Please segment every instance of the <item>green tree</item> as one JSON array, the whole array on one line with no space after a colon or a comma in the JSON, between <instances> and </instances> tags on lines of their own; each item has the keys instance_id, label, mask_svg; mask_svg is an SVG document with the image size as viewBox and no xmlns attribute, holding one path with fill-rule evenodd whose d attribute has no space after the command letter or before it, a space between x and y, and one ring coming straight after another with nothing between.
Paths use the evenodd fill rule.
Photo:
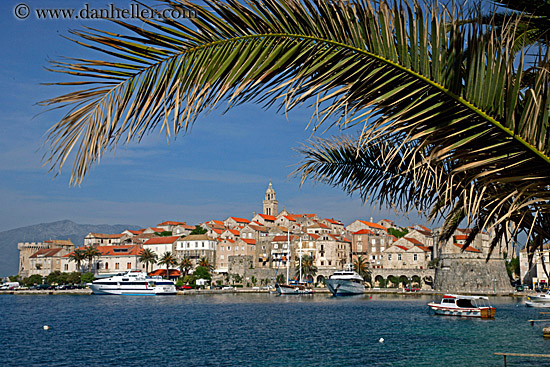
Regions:
<instances>
[{"instance_id":1,"label":"green tree","mask_svg":"<svg viewBox=\"0 0 550 367\"><path fill-rule=\"evenodd\" d=\"M194 229L190 232L190 235L201 234L206 234L208 231L199 225L196 225Z\"/></svg>"},{"instance_id":2,"label":"green tree","mask_svg":"<svg viewBox=\"0 0 550 367\"><path fill-rule=\"evenodd\" d=\"M95 279L94 273L90 272L88 272L83 274L82 273L81 279L82 283L90 283L94 281Z\"/></svg>"},{"instance_id":3,"label":"green tree","mask_svg":"<svg viewBox=\"0 0 550 367\"><path fill-rule=\"evenodd\" d=\"M207 257L203 256L200 260L199 262L199 266L207 268L210 272L211 271L215 268L214 267L209 261Z\"/></svg>"},{"instance_id":4,"label":"green tree","mask_svg":"<svg viewBox=\"0 0 550 367\"><path fill-rule=\"evenodd\" d=\"M189 274L189 272L193 267L193 263L189 257L184 257L180 262L178 266L183 276L185 276Z\"/></svg>"},{"instance_id":5,"label":"green tree","mask_svg":"<svg viewBox=\"0 0 550 367\"><path fill-rule=\"evenodd\" d=\"M353 267L356 272L366 281L370 281L371 273L369 267L369 263L367 259L363 258L363 256L358 256L353 263Z\"/></svg>"},{"instance_id":6,"label":"green tree","mask_svg":"<svg viewBox=\"0 0 550 367\"><path fill-rule=\"evenodd\" d=\"M226 101L229 108L248 101L256 101L288 110L312 101L315 131L322 126L357 127L355 136L315 140L299 149L304 159L296 172L303 182L308 179L342 188L349 193L358 193L360 198L407 211L416 209L427 214L429 219L445 218L440 240L446 241L463 221L473 225L473 236L491 225L495 230L494 248L511 224L517 231L533 229L536 247L550 238L550 171L549 86L550 74L544 64L545 54L535 61L536 77L525 81L524 62L512 52L515 24L506 23L499 29L465 21L461 8L439 9L436 2L426 6L415 3L376 1L330 1L250 0L246 5L205 0L206 6L186 2L186 7L197 15L183 23L173 19L157 18L148 20L148 28L117 20L128 34L90 29L72 32L80 45L105 53L108 62L100 58L53 61L52 70L78 79L56 83L79 88L41 102L46 106L67 108L67 113L49 130L47 160L52 170L59 170L75 150L71 184L81 183L89 168L120 141L138 140L157 126L171 137L190 128L199 115Z\"/></svg>"},{"instance_id":7,"label":"green tree","mask_svg":"<svg viewBox=\"0 0 550 367\"><path fill-rule=\"evenodd\" d=\"M167 271L166 278L169 279L169 271L170 267L175 266L178 264L177 260L172 253L168 251L169 252L165 252L162 256L157 262L158 265L163 265L165 266Z\"/></svg>"},{"instance_id":8,"label":"green tree","mask_svg":"<svg viewBox=\"0 0 550 367\"><path fill-rule=\"evenodd\" d=\"M81 281L81 273L79 272L73 272L69 274L66 281L71 284L79 284Z\"/></svg>"},{"instance_id":9,"label":"green tree","mask_svg":"<svg viewBox=\"0 0 550 367\"><path fill-rule=\"evenodd\" d=\"M86 259L87 259L86 251L81 249L76 249L71 253L69 255L69 261L72 261L76 262L76 270L80 272L82 270L81 267L81 262Z\"/></svg>"},{"instance_id":10,"label":"green tree","mask_svg":"<svg viewBox=\"0 0 550 367\"><path fill-rule=\"evenodd\" d=\"M210 280L212 279L211 276L210 272L208 268L203 266L199 266L194 270L193 275L196 279L205 279Z\"/></svg>"},{"instance_id":11,"label":"green tree","mask_svg":"<svg viewBox=\"0 0 550 367\"><path fill-rule=\"evenodd\" d=\"M282 284L284 284L286 281L286 279L284 275L282 274L278 274L276 278L276 282Z\"/></svg>"},{"instance_id":12,"label":"green tree","mask_svg":"<svg viewBox=\"0 0 550 367\"><path fill-rule=\"evenodd\" d=\"M59 284L59 278L61 274L61 272L59 271L53 271L55 272L51 272L46 278L46 283L49 284Z\"/></svg>"},{"instance_id":13,"label":"green tree","mask_svg":"<svg viewBox=\"0 0 550 367\"><path fill-rule=\"evenodd\" d=\"M140 253L138 260L146 265L146 272L149 273L148 269L149 265L150 264L154 264L158 261L157 260L158 257L156 253L150 249L143 249Z\"/></svg>"},{"instance_id":14,"label":"green tree","mask_svg":"<svg viewBox=\"0 0 550 367\"><path fill-rule=\"evenodd\" d=\"M43 278L41 275L37 274L34 274L24 279L23 284L26 286L30 286L43 283Z\"/></svg>"},{"instance_id":15,"label":"green tree","mask_svg":"<svg viewBox=\"0 0 550 367\"><path fill-rule=\"evenodd\" d=\"M387 233L396 237L397 238L401 238L405 236L408 232L408 229L406 228L400 230L393 228L388 228Z\"/></svg>"},{"instance_id":16,"label":"green tree","mask_svg":"<svg viewBox=\"0 0 550 367\"><path fill-rule=\"evenodd\" d=\"M258 280L257 279L253 274L251 277L251 281L254 287L255 286L256 286Z\"/></svg>"},{"instance_id":17,"label":"green tree","mask_svg":"<svg viewBox=\"0 0 550 367\"><path fill-rule=\"evenodd\" d=\"M318 269L315 264L315 262L314 258L308 255L304 255L302 256L301 265L301 274L303 279L307 279L309 277L314 278L317 273ZM296 276L299 277L300 275L300 262L298 259L297 263L298 267L297 265Z\"/></svg>"},{"instance_id":18,"label":"green tree","mask_svg":"<svg viewBox=\"0 0 550 367\"><path fill-rule=\"evenodd\" d=\"M84 250L85 256L88 261L88 272L90 272L95 273L95 269L93 267L93 260L101 255L101 254L97 249L97 248L92 245L90 245L84 248Z\"/></svg>"},{"instance_id":19,"label":"green tree","mask_svg":"<svg viewBox=\"0 0 550 367\"><path fill-rule=\"evenodd\" d=\"M155 232L155 235L158 236L163 237L167 237L172 236L172 232L170 231L161 231L163 232L158 233L160 232Z\"/></svg>"}]
</instances>

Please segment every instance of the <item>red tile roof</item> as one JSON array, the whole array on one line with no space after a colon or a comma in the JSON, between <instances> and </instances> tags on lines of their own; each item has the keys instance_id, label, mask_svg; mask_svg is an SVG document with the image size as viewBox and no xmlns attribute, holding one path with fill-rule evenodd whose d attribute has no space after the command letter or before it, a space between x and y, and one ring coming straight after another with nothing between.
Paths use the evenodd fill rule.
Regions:
<instances>
[{"instance_id":1,"label":"red tile roof","mask_svg":"<svg viewBox=\"0 0 550 367\"><path fill-rule=\"evenodd\" d=\"M365 224L370 227L380 229L386 230L387 229L383 226L376 223L368 222L369 221L358 220L362 223Z\"/></svg>"},{"instance_id":2,"label":"red tile roof","mask_svg":"<svg viewBox=\"0 0 550 367\"><path fill-rule=\"evenodd\" d=\"M406 251L408 250L408 248L404 246L397 245L395 246Z\"/></svg>"},{"instance_id":3,"label":"red tile roof","mask_svg":"<svg viewBox=\"0 0 550 367\"><path fill-rule=\"evenodd\" d=\"M283 217L290 221L296 222L296 218L295 220L294 216L288 215L287 215L283 216Z\"/></svg>"},{"instance_id":4,"label":"red tile roof","mask_svg":"<svg viewBox=\"0 0 550 367\"><path fill-rule=\"evenodd\" d=\"M463 251L472 252L481 253L481 251L471 246L469 246ZM461 244L454 243L454 245L461 248L462 250L463 246L462 244Z\"/></svg>"},{"instance_id":5,"label":"red tile roof","mask_svg":"<svg viewBox=\"0 0 550 367\"><path fill-rule=\"evenodd\" d=\"M179 236L168 236L166 237L154 237L145 242L146 245L159 244L172 244L181 237Z\"/></svg>"},{"instance_id":6,"label":"red tile roof","mask_svg":"<svg viewBox=\"0 0 550 367\"><path fill-rule=\"evenodd\" d=\"M267 230L265 226L259 225L255 225L249 224L249 227L252 229L256 231L263 232L267 232Z\"/></svg>"},{"instance_id":7,"label":"red tile roof","mask_svg":"<svg viewBox=\"0 0 550 367\"><path fill-rule=\"evenodd\" d=\"M165 229L161 228L153 227L149 228L154 231L155 232L156 232L160 233L165 231Z\"/></svg>"},{"instance_id":8,"label":"red tile roof","mask_svg":"<svg viewBox=\"0 0 550 367\"><path fill-rule=\"evenodd\" d=\"M276 219L276 217L270 215L260 214L259 215L259 216L266 220L273 221L277 220Z\"/></svg>"},{"instance_id":9,"label":"red tile roof","mask_svg":"<svg viewBox=\"0 0 550 367\"><path fill-rule=\"evenodd\" d=\"M30 256L30 258L46 257L50 257L55 255L62 249L58 248L54 248L52 249L41 249L37 251L37 252Z\"/></svg>"},{"instance_id":10,"label":"red tile roof","mask_svg":"<svg viewBox=\"0 0 550 367\"><path fill-rule=\"evenodd\" d=\"M455 235L456 240L466 240L468 237L468 235Z\"/></svg>"},{"instance_id":11,"label":"red tile roof","mask_svg":"<svg viewBox=\"0 0 550 367\"><path fill-rule=\"evenodd\" d=\"M360 235L364 234L375 235L373 234L375 233L370 230L366 229L364 229L351 233L355 235Z\"/></svg>"},{"instance_id":12,"label":"red tile roof","mask_svg":"<svg viewBox=\"0 0 550 367\"><path fill-rule=\"evenodd\" d=\"M133 234L136 235L142 234L144 230L129 230L127 231Z\"/></svg>"},{"instance_id":13,"label":"red tile roof","mask_svg":"<svg viewBox=\"0 0 550 367\"><path fill-rule=\"evenodd\" d=\"M422 250L426 252L431 252L431 251L430 247L424 246L417 246L419 245L415 246Z\"/></svg>"},{"instance_id":14,"label":"red tile roof","mask_svg":"<svg viewBox=\"0 0 550 367\"><path fill-rule=\"evenodd\" d=\"M100 252L102 256L111 256L132 255L136 255L134 256L140 255L143 250L141 246L135 245L125 245L123 246L96 246L96 249Z\"/></svg>"},{"instance_id":15,"label":"red tile roof","mask_svg":"<svg viewBox=\"0 0 550 367\"><path fill-rule=\"evenodd\" d=\"M419 227L426 231L427 231L431 233L431 230L428 228L422 225L419 225Z\"/></svg>"},{"instance_id":16,"label":"red tile roof","mask_svg":"<svg viewBox=\"0 0 550 367\"><path fill-rule=\"evenodd\" d=\"M166 221L164 222L156 225L159 226L166 226L173 225L171 226L182 225L186 225L186 222L167 221Z\"/></svg>"},{"instance_id":17,"label":"red tile roof","mask_svg":"<svg viewBox=\"0 0 550 367\"><path fill-rule=\"evenodd\" d=\"M315 234L308 233L307 235L312 238L316 240L320 237L319 235Z\"/></svg>"},{"instance_id":18,"label":"red tile roof","mask_svg":"<svg viewBox=\"0 0 550 367\"><path fill-rule=\"evenodd\" d=\"M214 231L216 233L221 235L224 231L221 229L217 229L213 228L212 231Z\"/></svg>"},{"instance_id":19,"label":"red tile roof","mask_svg":"<svg viewBox=\"0 0 550 367\"><path fill-rule=\"evenodd\" d=\"M272 242L287 242L288 240L288 236L284 235L285 236L275 236L272 240ZM290 235L290 241L292 241L292 240L297 237L293 235Z\"/></svg>"},{"instance_id":20,"label":"red tile roof","mask_svg":"<svg viewBox=\"0 0 550 367\"><path fill-rule=\"evenodd\" d=\"M151 276L160 276L165 277L166 275L166 269L158 269L148 274ZM169 277L179 277L182 275L181 274L180 270L174 269L169 269Z\"/></svg>"},{"instance_id":21,"label":"red tile roof","mask_svg":"<svg viewBox=\"0 0 550 367\"><path fill-rule=\"evenodd\" d=\"M236 236L240 236L240 232L236 230L230 229L228 229L229 232Z\"/></svg>"},{"instance_id":22,"label":"red tile roof","mask_svg":"<svg viewBox=\"0 0 550 367\"><path fill-rule=\"evenodd\" d=\"M250 245L255 245L257 241L254 239L241 239L241 240Z\"/></svg>"},{"instance_id":23,"label":"red tile roof","mask_svg":"<svg viewBox=\"0 0 550 367\"><path fill-rule=\"evenodd\" d=\"M235 243L235 240L228 238L223 240L228 242L232 243Z\"/></svg>"},{"instance_id":24,"label":"red tile roof","mask_svg":"<svg viewBox=\"0 0 550 367\"><path fill-rule=\"evenodd\" d=\"M342 223L333 219L324 219L327 221L332 224L339 225L343 225Z\"/></svg>"},{"instance_id":25,"label":"red tile roof","mask_svg":"<svg viewBox=\"0 0 550 367\"><path fill-rule=\"evenodd\" d=\"M407 240L415 245L420 245L420 246L424 245L423 243L413 238L404 237L405 240Z\"/></svg>"},{"instance_id":26,"label":"red tile roof","mask_svg":"<svg viewBox=\"0 0 550 367\"><path fill-rule=\"evenodd\" d=\"M250 221L244 218L233 217L229 217L229 219L232 219L238 223L250 223Z\"/></svg>"}]
</instances>

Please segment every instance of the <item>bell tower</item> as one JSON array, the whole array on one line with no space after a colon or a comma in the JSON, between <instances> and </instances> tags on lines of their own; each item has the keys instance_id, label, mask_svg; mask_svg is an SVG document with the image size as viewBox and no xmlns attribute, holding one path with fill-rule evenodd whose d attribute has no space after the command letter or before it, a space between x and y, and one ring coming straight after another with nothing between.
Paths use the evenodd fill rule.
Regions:
<instances>
[{"instance_id":1,"label":"bell tower","mask_svg":"<svg viewBox=\"0 0 550 367\"><path fill-rule=\"evenodd\" d=\"M265 196L265 200L263 200L263 214L267 215L276 216L277 216L278 212L278 202L276 199L276 195L274 189L273 189L271 181L270 180L268 188L266 191Z\"/></svg>"}]
</instances>

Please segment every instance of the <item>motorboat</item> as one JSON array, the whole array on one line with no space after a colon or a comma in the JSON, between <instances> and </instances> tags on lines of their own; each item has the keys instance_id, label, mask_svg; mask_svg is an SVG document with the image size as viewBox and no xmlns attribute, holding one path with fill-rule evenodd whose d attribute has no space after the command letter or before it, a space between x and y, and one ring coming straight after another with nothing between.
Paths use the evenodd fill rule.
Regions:
<instances>
[{"instance_id":1,"label":"motorboat","mask_svg":"<svg viewBox=\"0 0 550 367\"><path fill-rule=\"evenodd\" d=\"M130 271L115 275L108 278L98 279L88 284L94 294L103 295L148 295L152 296L159 295L175 295L177 292L174 282L164 279L159 276L148 276L145 272L139 271Z\"/></svg>"},{"instance_id":2,"label":"motorboat","mask_svg":"<svg viewBox=\"0 0 550 367\"><path fill-rule=\"evenodd\" d=\"M347 270L337 271L327 279L325 281L326 285L329 290L334 296L338 296L353 295L363 294L365 290L364 279L356 272L352 270L354 269L350 266L345 269Z\"/></svg>"},{"instance_id":3,"label":"motorboat","mask_svg":"<svg viewBox=\"0 0 550 367\"><path fill-rule=\"evenodd\" d=\"M436 314L450 316L489 318L494 318L495 314L495 308L490 305L486 296L471 296L451 294L445 294L440 303L428 303L428 305Z\"/></svg>"},{"instance_id":4,"label":"motorboat","mask_svg":"<svg viewBox=\"0 0 550 367\"><path fill-rule=\"evenodd\" d=\"M296 281L292 281L288 284L284 284L276 283L275 287L277 294L282 295L297 295L304 294L308 295L313 294L313 290L308 283L304 282Z\"/></svg>"},{"instance_id":5,"label":"motorboat","mask_svg":"<svg viewBox=\"0 0 550 367\"><path fill-rule=\"evenodd\" d=\"M550 304L550 291L549 291L545 293L538 293L534 295L530 296L528 296L528 299L532 302L549 302Z\"/></svg>"},{"instance_id":6,"label":"motorboat","mask_svg":"<svg viewBox=\"0 0 550 367\"><path fill-rule=\"evenodd\" d=\"M525 303L526 307L543 308L550 308L550 302L543 302L537 301L539 302L526 301Z\"/></svg>"}]
</instances>

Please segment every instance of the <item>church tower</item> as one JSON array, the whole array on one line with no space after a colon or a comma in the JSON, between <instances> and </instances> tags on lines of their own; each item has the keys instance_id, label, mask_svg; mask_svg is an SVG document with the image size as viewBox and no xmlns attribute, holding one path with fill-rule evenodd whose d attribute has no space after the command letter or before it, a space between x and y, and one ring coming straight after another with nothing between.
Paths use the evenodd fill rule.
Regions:
<instances>
[{"instance_id":1,"label":"church tower","mask_svg":"<svg viewBox=\"0 0 550 367\"><path fill-rule=\"evenodd\" d=\"M270 180L268 188L266 191L265 195L265 199L263 202L263 214L267 215L276 216L277 216L278 212L278 202L276 199L276 195L274 189L273 189L271 181Z\"/></svg>"}]
</instances>

